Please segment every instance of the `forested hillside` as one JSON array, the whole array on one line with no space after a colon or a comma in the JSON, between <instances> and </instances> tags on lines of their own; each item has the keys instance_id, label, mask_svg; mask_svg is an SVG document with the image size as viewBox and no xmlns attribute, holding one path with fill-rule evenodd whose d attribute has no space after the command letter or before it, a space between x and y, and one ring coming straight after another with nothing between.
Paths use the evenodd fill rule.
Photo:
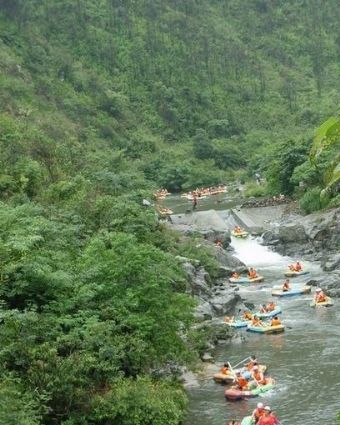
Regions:
<instances>
[{"instance_id":1,"label":"forested hillside","mask_svg":"<svg viewBox=\"0 0 340 425\"><path fill-rule=\"evenodd\" d=\"M208 257L185 245L159 222L153 209L142 207L142 199L159 186L174 191L224 182L236 177L246 178L258 170L268 176L268 191L293 193L300 180L323 181L307 164L313 130L340 108L340 10L336 1L304 0L0 0L0 305L0 422L9 425L61 424L66 425L178 425L185 411L185 395L174 379L156 379L154 371L170 364L183 364L195 358L195 339L187 334L192 318L192 302L185 293L186 280L175 256L189 254Z\"/></svg>"},{"instance_id":2,"label":"forested hillside","mask_svg":"<svg viewBox=\"0 0 340 425\"><path fill-rule=\"evenodd\" d=\"M189 0L183 1L165 0L101 0L94 3L86 0L43 1L3 0L1 24L1 125L5 133L17 133L16 143L24 145L25 155L36 181L57 181L67 176L98 171L99 161L101 170L129 171L173 190L219 182L230 176L230 170L249 165L252 171L263 168L275 145L292 140L307 143L316 127L336 111L339 99L340 17L336 1L283 1L255 0L244 2L238 0L218 1Z\"/></svg>"}]
</instances>

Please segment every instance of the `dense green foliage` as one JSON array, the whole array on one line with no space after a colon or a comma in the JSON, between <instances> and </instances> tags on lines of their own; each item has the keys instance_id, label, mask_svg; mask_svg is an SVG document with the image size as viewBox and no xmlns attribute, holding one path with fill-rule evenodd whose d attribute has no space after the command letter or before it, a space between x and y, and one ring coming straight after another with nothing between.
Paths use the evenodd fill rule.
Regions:
<instances>
[{"instance_id":1,"label":"dense green foliage","mask_svg":"<svg viewBox=\"0 0 340 425\"><path fill-rule=\"evenodd\" d=\"M321 3L317 0L305 1L255 0L247 3L236 0L209 1L197 0L176 1L164 0L101 0L94 3L87 0L68 0L36 2L32 0L2 1L0 20L1 120L2 145L15 144L10 149L11 165L2 157L3 173L0 186L6 194L21 190L33 196L38 185L47 180L57 181L81 172L91 176L101 168L118 174L130 167L137 181L141 175L172 190L212 184L229 179L231 170L248 165L250 174L259 170L264 171L274 146L279 143L309 140L315 127L332 114L339 100L338 80L340 43L338 6L335 0ZM115 176L112 183L123 186L122 177Z\"/></svg>"},{"instance_id":2,"label":"dense green foliage","mask_svg":"<svg viewBox=\"0 0 340 425\"><path fill-rule=\"evenodd\" d=\"M213 276L216 266L207 252L193 243L180 241L159 222L153 208L143 207L141 201L160 185L174 191L224 182L240 169L249 177L259 171L267 177L267 187L248 186L248 193L260 195L265 192L301 195L303 208L310 210L340 203L337 192L338 170L334 155L337 145L334 140L311 155L313 129L335 112L339 102L340 14L337 1L293 0L98 0L1 0L0 5L0 257L1 340L0 349L0 422L15 425L57 424L70 425L177 425L185 411L185 396L170 372L161 380L154 371L187 361L194 355L187 331L191 322L192 302L185 294L185 278L175 257L177 253L201 259Z\"/></svg>"}]
</instances>

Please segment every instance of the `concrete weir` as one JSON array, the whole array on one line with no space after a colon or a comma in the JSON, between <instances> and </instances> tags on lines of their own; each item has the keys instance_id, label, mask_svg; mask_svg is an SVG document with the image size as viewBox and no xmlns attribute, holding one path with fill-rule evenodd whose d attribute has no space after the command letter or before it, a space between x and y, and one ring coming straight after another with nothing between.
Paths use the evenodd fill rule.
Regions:
<instances>
[{"instance_id":1,"label":"concrete weir","mask_svg":"<svg viewBox=\"0 0 340 425\"><path fill-rule=\"evenodd\" d=\"M273 206L253 208L235 208L230 211L234 219L240 226L244 228L249 232L255 235L261 235L265 231L269 229L275 225L275 222L279 221L282 218L285 207L285 205L276 205L278 206Z\"/></svg>"}]
</instances>

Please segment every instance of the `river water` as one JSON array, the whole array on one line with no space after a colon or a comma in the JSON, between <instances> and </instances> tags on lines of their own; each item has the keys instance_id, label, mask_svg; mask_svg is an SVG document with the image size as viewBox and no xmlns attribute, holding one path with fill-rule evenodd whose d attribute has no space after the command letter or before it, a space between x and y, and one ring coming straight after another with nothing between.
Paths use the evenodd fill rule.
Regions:
<instances>
[{"instance_id":1,"label":"river water","mask_svg":"<svg viewBox=\"0 0 340 425\"><path fill-rule=\"evenodd\" d=\"M184 425L225 425L228 420L235 419L241 420L245 416L249 415L259 401L271 406L283 424L290 425L337 425L337 413L340 409L340 367L339 363L340 347L340 313L335 302L334 307L313 309L309 306L312 294L278 300L284 313L280 316L286 327L285 333L277 335L261 335L249 333L242 329L236 331L238 335L227 345L219 347L215 355L216 364L220 365L225 361L229 361L232 365L254 353L260 361L268 366L268 372L278 383L272 391L254 399L234 402L226 401L224 397L224 387L215 383L210 375L199 381L199 385L188 390L190 402L188 417ZM237 240L232 242L237 257L249 266L254 266L265 278L264 282L256 286L240 285L239 293L244 300L258 305L272 299L271 290L273 285L282 284L284 277L283 273L288 264L296 260L270 251L261 245L255 239ZM322 273L318 265L303 262L311 274L292 279L293 286L303 286L306 281L312 277L320 277Z\"/></svg>"},{"instance_id":2,"label":"river water","mask_svg":"<svg viewBox=\"0 0 340 425\"><path fill-rule=\"evenodd\" d=\"M216 195L199 198L197 200L197 211L204 211L212 209L217 210L227 210L231 208L240 203L240 196L236 198L235 195L230 195L227 193L222 193ZM183 213L187 210L192 210L192 201L182 197L177 194L175 195L170 195L160 202L161 205L166 207L171 208L174 214L178 214Z\"/></svg>"}]
</instances>

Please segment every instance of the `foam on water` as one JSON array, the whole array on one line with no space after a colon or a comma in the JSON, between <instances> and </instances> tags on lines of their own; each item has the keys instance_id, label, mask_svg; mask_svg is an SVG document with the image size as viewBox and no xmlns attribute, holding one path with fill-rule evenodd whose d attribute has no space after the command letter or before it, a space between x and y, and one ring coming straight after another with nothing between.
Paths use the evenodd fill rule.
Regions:
<instances>
[{"instance_id":1,"label":"foam on water","mask_svg":"<svg viewBox=\"0 0 340 425\"><path fill-rule=\"evenodd\" d=\"M268 267L273 268L284 267L292 261L289 257L284 257L270 250L266 246L260 245L257 239L250 238L246 239L239 239L233 238L231 245L234 248L236 257L247 265L255 267Z\"/></svg>"}]
</instances>

